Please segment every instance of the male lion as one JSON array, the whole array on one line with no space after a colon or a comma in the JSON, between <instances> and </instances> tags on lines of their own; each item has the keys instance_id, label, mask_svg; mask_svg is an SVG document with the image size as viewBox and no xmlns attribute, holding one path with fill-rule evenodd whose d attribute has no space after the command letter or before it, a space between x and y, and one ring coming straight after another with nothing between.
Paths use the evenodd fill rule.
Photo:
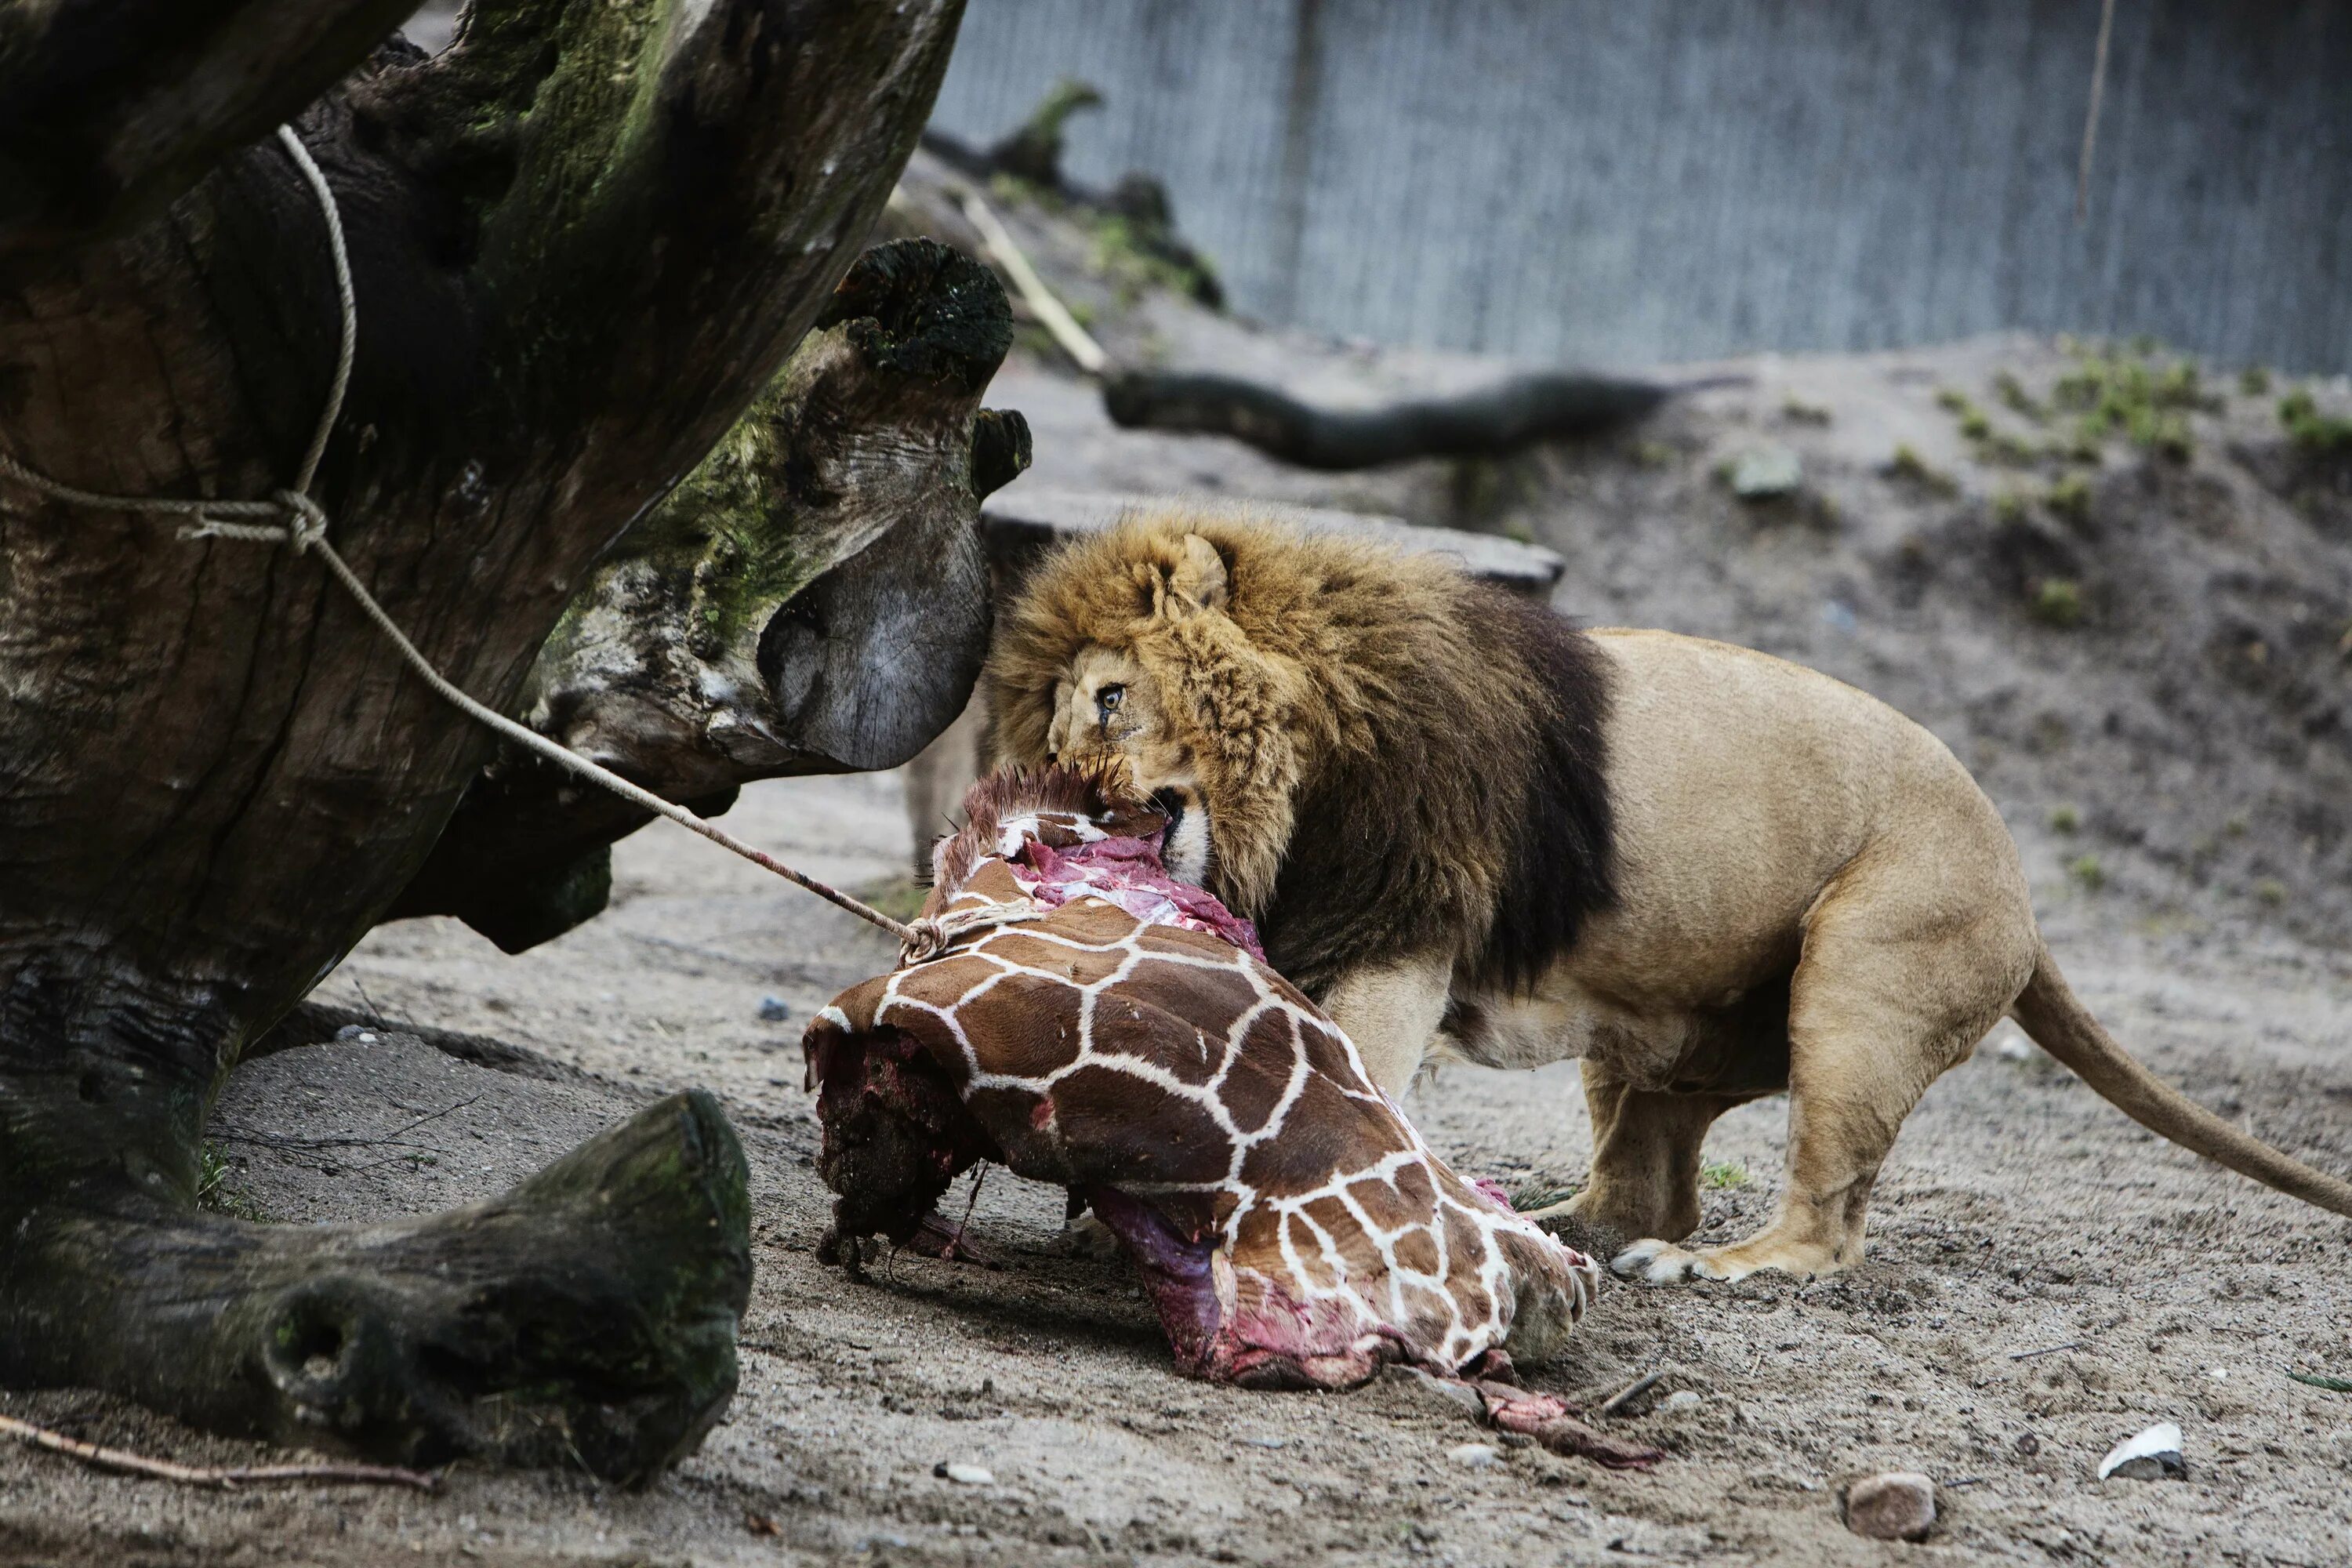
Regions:
<instances>
[{"instance_id":1,"label":"male lion","mask_svg":"<svg viewBox=\"0 0 2352 1568\"><path fill-rule=\"evenodd\" d=\"M1613 1267L1657 1281L1833 1272L1860 1258L1867 1194L1902 1122L1933 1079L1962 1059L2004 1014L2124 1111L2166 1138L2308 1203L2352 1215L2352 1185L2301 1164L2185 1100L2123 1051L2069 990L2038 931L2018 855L1995 809L1945 745L1885 704L1820 673L1727 644L1647 630L1585 630L1436 563L1348 539L1170 510L1069 545L1040 567L1001 626L986 677L999 753L1024 765L1124 752L1140 784L1185 816L1169 837L1204 846L1208 886L1264 931L1269 958L1351 1035L1377 1081L1401 1093L1426 1058L1517 1068L1580 1057L1595 1139L1590 1182L1559 1215L1619 1251ZM1786 1182L1771 1223L1738 1245L1692 1250L1702 1135L1726 1109L1784 1088L1791 1091Z\"/></svg>"}]
</instances>

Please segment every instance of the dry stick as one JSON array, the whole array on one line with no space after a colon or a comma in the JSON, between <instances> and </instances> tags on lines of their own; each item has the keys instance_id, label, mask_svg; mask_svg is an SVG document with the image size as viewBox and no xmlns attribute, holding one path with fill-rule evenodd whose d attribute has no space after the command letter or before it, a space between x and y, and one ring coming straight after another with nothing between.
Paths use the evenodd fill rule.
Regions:
<instances>
[{"instance_id":1,"label":"dry stick","mask_svg":"<svg viewBox=\"0 0 2352 1568\"><path fill-rule=\"evenodd\" d=\"M2087 193L2108 58L2116 0L2103 0L2102 16L2096 42L2094 71L2078 167L2078 184L2075 214L2078 227L2087 220Z\"/></svg>"},{"instance_id":2,"label":"dry stick","mask_svg":"<svg viewBox=\"0 0 2352 1568\"><path fill-rule=\"evenodd\" d=\"M2331 1392L2352 1394L2352 1380L2292 1371L2285 1374L2291 1379L2299 1383Z\"/></svg>"},{"instance_id":3,"label":"dry stick","mask_svg":"<svg viewBox=\"0 0 2352 1568\"><path fill-rule=\"evenodd\" d=\"M2034 1359L2050 1354L2083 1349L2084 1342L2071 1342L2063 1343L2010 1354L2008 1359L2014 1361Z\"/></svg>"},{"instance_id":4,"label":"dry stick","mask_svg":"<svg viewBox=\"0 0 2352 1568\"><path fill-rule=\"evenodd\" d=\"M423 1472L391 1467L332 1463L227 1468L193 1467L88 1443L11 1416L0 1414L0 1433L27 1445L73 1458L94 1468L185 1484L231 1489L243 1485L289 1482L342 1482L404 1486L432 1493L439 1489L438 1478Z\"/></svg>"},{"instance_id":5,"label":"dry stick","mask_svg":"<svg viewBox=\"0 0 2352 1568\"><path fill-rule=\"evenodd\" d=\"M985 248L1014 286L1026 305L1083 373L1100 377L1109 366L1109 357L1045 284L1000 219L976 192L964 188L958 196L962 212L980 235Z\"/></svg>"},{"instance_id":6,"label":"dry stick","mask_svg":"<svg viewBox=\"0 0 2352 1568\"><path fill-rule=\"evenodd\" d=\"M404 1142L407 1134L434 1121L475 1104L484 1096L479 1092L438 1110L416 1116L413 1121L383 1135L338 1135L310 1137L248 1132L233 1129L219 1130L214 1135L224 1141L246 1142L282 1150L321 1150L341 1147L387 1147ZM425 1145L411 1145L433 1152L442 1152Z\"/></svg>"},{"instance_id":7,"label":"dry stick","mask_svg":"<svg viewBox=\"0 0 2352 1568\"><path fill-rule=\"evenodd\" d=\"M324 409L292 486L265 500L228 501L172 498L121 498L85 491L38 474L6 454L0 454L0 472L53 499L96 510L183 515L194 521L181 531L183 538L221 538L250 542L289 544L297 555L312 551L414 670L436 694L478 722L524 748L656 815L666 817L910 943L915 929L773 858L690 811L628 781L474 699L440 674L391 618L326 539L327 515L307 493L340 415L354 357L357 328L355 294L339 209L322 172L290 127L280 125L278 138L313 191L326 220L339 296L341 328L338 359ZM242 523L219 521L234 517L276 519L269 522Z\"/></svg>"},{"instance_id":8,"label":"dry stick","mask_svg":"<svg viewBox=\"0 0 2352 1568\"><path fill-rule=\"evenodd\" d=\"M1657 1384L1664 1374L1664 1369L1651 1371L1636 1379L1603 1402L1597 1409L1597 1414L1603 1416L1613 1415L1627 1405L1630 1402Z\"/></svg>"}]
</instances>

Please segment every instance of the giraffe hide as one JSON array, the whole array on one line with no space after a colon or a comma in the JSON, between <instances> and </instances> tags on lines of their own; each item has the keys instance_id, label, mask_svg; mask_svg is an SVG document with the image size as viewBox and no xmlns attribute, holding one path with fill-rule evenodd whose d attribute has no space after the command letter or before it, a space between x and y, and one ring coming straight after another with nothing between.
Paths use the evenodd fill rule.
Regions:
<instances>
[{"instance_id":1,"label":"giraffe hide","mask_svg":"<svg viewBox=\"0 0 2352 1568\"><path fill-rule=\"evenodd\" d=\"M1181 1367L1192 1375L1256 1386L1352 1387L1391 1362L1483 1375L1556 1352L1598 1287L1594 1265L1443 1164L1368 1075L1348 1037L1255 953L1222 933L1246 929L1192 888L1180 899L1160 889L1156 829L1131 802L1027 810L1002 779L976 785L965 832L938 851L943 879L925 909L939 939L918 959L842 994L813 1020L804 1038L824 1131L821 1173L838 1194L836 1236L913 1236L957 1172L981 1158L1071 1190L1118 1235L1146 1283ZM1553 1401L1523 1426L1567 1414Z\"/></svg>"}]
</instances>

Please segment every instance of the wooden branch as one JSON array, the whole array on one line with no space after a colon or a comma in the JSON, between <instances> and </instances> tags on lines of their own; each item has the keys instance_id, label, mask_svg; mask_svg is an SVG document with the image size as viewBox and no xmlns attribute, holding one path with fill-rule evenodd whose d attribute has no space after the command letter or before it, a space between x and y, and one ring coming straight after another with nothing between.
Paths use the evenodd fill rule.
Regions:
<instances>
[{"instance_id":1,"label":"wooden branch","mask_svg":"<svg viewBox=\"0 0 2352 1568\"><path fill-rule=\"evenodd\" d=\"M54 0L0 6L0 259L54 250L148 217L212 169L229 151L261 140L369 57L414 7L412 0Z\"/></svg>"},{"instance_id":2,"label":"wooden branch","mask_svg":"<svg viewBox=\"0 0 2352 1568\"><path fill-rule=\"evenodd\" d=\"M990 257L1013 284L1027 307L1081 372L1090 375L1103 375L1110 366L1108 354L1047 287L995 213L976 192L965 188L957 198L962 213L981 237Z\"/></svg>"},{"instance_id":3,"label":"wooden branch","mask_svg":"<svg viewBox=\"0 0 2352 1568\"><path fill-rule=\"evenodd\" d=\"M195 1486L231 1490L240 1486L295 1482L396 1485L433 1493L440 1489L437 1476L403 1468L337 1463L312 1463L254 1467L193 1467L85 1442L15 1417L0 1414L0 1434L40 1449L69 1456L93 1468Z\"/></svg>"},{"instance_id":4,"label":"wooden branch","mask_svg":"<svg viewBox=\"0 0 2352 1568\"><path fill-rule=\"evenodd\" d=\"M1320 470L1356 470L1423 457L1499 457L1542 441L1591 436L1631 424L1678 390L1659 384L1578 373L1521 374L1451 396L1410 398L1361 409L1319 406L1263 384L1214 373L1128 370L1111 378L1104 387L1104 405L1114 422L1123 426L1233 437L1288 463Z\"/></svg>"}]
</instances>

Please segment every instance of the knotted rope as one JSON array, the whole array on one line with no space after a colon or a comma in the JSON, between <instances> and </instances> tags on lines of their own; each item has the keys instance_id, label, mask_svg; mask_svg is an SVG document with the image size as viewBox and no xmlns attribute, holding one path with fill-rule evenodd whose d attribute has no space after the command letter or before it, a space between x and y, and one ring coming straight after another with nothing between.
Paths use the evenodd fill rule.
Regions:
<instances>
[{"instance_id":1,"label":"knotted rope","mask_svg":"<svg viewBox=\"0 0 2352 1568\"><path fill-rule=\"evenodd\" d=\"M179 529L179 537L289 545L297 555L313 552L429 688L465 714L527 750L650 812L668 819L895 935L904 945L917 941L915 929L772 858L677 804L664 799L472 698L439 673L390 617L326 538L328 518L309 490L341 413L353 363L357 328L356 300L338 204L320 167L289 126L280 125L277 134L315 195L326 220L339 296L341 329L338 358L325 405L292 485L260 501L112 497L62 485L0 452L0 473L54 500L93 510L180 516L193 520Z\"/></svg>"}]
</instances>

